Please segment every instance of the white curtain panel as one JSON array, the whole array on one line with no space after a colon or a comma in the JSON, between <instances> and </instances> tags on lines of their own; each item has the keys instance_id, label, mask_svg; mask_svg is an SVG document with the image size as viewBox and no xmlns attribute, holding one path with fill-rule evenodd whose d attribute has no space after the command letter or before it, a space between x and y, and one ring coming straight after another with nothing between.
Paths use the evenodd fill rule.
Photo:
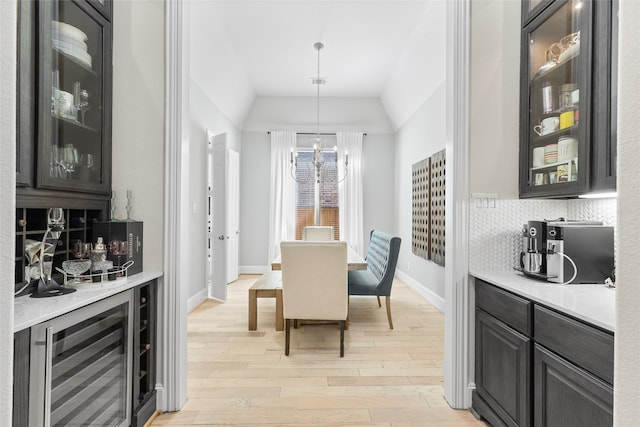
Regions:
<instances>
[{"instance_id":1,"label":"white curtain panel","mask_svg":"<svg viewBox=\"0 0 640 427\"><path fill-rule=\"evenodd\" d=\"M280 255L280 241L295 240L295 180L291 177L290 163L291 150L296 148L296 133L291 131L271 131L271 160L270 193L269 240L269 264Z\"/></svg>"},{"instance_id":2,"label":"white curtain panel","mask_svg":"<svg viewBox=\"0 0 640 427\"><path fill-rule=\"evenodd\" d=\"M363 132L337 132L338 164L339 171L344 163L346 153L348 153L348 166L346 179L339 184L339 215L340 239L345 241L358 253L363 256L365 251L363 236L363 200L362 165L362 154Z\"/></svg>"}]
</instances>

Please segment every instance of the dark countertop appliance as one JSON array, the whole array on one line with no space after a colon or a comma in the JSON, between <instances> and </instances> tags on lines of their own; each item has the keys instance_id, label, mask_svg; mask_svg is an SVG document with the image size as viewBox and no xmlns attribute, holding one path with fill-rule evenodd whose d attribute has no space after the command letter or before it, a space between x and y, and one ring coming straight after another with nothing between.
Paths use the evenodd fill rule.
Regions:
<instances>
[{"instance_id":1,"label":"dark countertop appliance","mask_svg":"<svg viewBox=\"0 0 640 427\"><path fill-rule=\"evenodd\" d=\"M522 251L520 257L520 265L523 273L530 277L557 283L604 283L605 279L611 275L614 267L613 227L604 226L598 221L581 221L560 218L552 220L530 221L523 225L522 236Z\"/></svg>"},{"instance_id":2,"label":"dark countertop appliance","mask_svg":"<svg viewBox=\"0 0 640 427\"><path fill-rule=\"evenodd\" d=\"M614 228L609 226L595 225L552 225L547 227L547 240L546 244L547 252L547 280L556 283L604 283L607 278L612 276L614 268Z\"/></svg>"}]
</instances>

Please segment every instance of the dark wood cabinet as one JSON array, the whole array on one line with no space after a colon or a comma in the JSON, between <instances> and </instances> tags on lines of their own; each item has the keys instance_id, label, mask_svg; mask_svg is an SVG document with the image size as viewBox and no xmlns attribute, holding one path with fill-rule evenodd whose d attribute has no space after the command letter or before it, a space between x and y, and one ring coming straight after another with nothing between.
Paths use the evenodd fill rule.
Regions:
<instances>
[{"instance_id":1,"label":"dark wood cabinet","mask_svg":"<svg viewBox=\"0 0 640 427\"><path fill-rule=\"evenodd\" d=\"M14 345L13 349L14 353L13 377L13 415L12 417L13 427L23 427L28 425L29 419L29 395L30 373L29 367L30 365L30 342L31 340L30 329L26 329L21 331L14 333Z\"/></svg>"},{"instance_id":2,"label":"dark wood cabinet","mask_svg":"<svg viewBox=\"0 0 640 427\"><path fill-rule=\"evenodd\" d=\"M592 191L615 190L616 121L615 100L616 95L615 68L615 57L617 49L617 3L613 0L573 0L535 1L523 1L521 48L520 197L572 197Z\"/></svg>"},{"instance_id":3,"label":"dark wood cabinet","mask_svg":"<svg viewBox=\"0 0 640 427\"><path fill-rule=\"evenodd\" d=\"M18 198L38 198L42 201L56 199L61 195L75 194L75 198L109 199L111 185L112 32L110 19L111 3L105 0L80 0L34 1L20 1L18 37L18 90L19 98L17 152L17 170ZM104 6L102 12L96 5Z\"/></svg>"},{"instance_id":4,"label":"dark wood cabinet","mask_svg":"<svg viewBox=\"0 0 640 427\"><path fill-rule=\"evenodd\" d=\"M501 423L507 426L530 426L531 414L530 381L531 357L531 339L481 310L476 309L476 387L474 399L476 410L491 421L494 412L499 418ZM484 407L479 411L477 407L484 403L489 406L493 413L486 411Z\"/></svg>"},{"instance_id":5,"label":"dark wood cabinet","mask_svg":"<svg viewBox=\"0 0 640 427\"><path fill-rule=\"evenodd\" d=\"M135 289L134 300L134 348L132 396L132 427L144 426L156 410L156 394L155 387L156 383L157 339L156 335L157 311L156 280L141 285Z\"/></svg>"},{"instance_id":6,"label":"dark wood cabinet","mask_svg":"<svg viewBox=\"0 0 640 427\"><path fill-rule=\"evenodd\" d=\"M578 427L612 427L613 399L613 334L480 280L476 278L475 376L476 388L472 396L472 409L493 426Z\"/></svg>"},{"instance_id":7,"label":"dark wood cabinet","mask_svg":"<svg viewBox=\"0 0 640 427\"><path fill-rule=\"evenodd\" d=\"M616 190L617 134L617 63L618 41L618 0L609 0L607 1L597 1L595 5L595 19L599 24L594 27L594 48L593 93L592 98L594 106L597 106L597 113L593 123L593 144L591 190L596 191Z\"/></svg>"},{"instance_id":8,"label":"dark wood cabinet","mask_svg":"<svg viewBox=\"0 0 640 427\"><path fill-rule=\"evenodd\" d=\"M522 21L523 25L527 23L553 2L553 0L522 0Z\"/></svg>"},{"instance_id":9,"label":"dark wood cabinet","mask_svg":"<svg viewBox=\"0 0 640 427\"><path fill-rule=\"evenodd\" d=\"M113 9L112 0L87 0L91 5L105 17L108 21L112 21L112 11Z\"/></svg>"},{"instance_id":10,"label":"dark wood cabinet","mask_svg":"<svg viewBox=\"0 0 640 427\"><path fill-rule=\"evenodd\" d=\"M34 155L36 144L36 86L36 78L37 46L36 42L37 28L37 3L33 0L18 1L18 41L17 60L18 68L16 84L16 92L18 96L18 103L16 111L16 184L18 188L33 186L33 177Z\"/></svg>"},{"instance_id":11,"label":"dark wood cabinet","mask_svg":"<svg viewBox=\"0 0 640 427\"><path fill-rule=\"evenodd\" d=\"M532 305L530 301L476 279L475 359L475 374L476 388L472 396L472 405L474 410L493 425L514 427L531 425L531 351Z\"/></svg>"},{"instance_id":12,"label":"dark wood cabinet","mask_svg":"<svg viewBox=\"0 0 640 427\"><path fill-rule=\"evenodd\" d=\"M535 343L534 358L534 421L534 427L604 427L613 425L613 390L612 386L543 347Z\"/></svg>"}]
</instances>

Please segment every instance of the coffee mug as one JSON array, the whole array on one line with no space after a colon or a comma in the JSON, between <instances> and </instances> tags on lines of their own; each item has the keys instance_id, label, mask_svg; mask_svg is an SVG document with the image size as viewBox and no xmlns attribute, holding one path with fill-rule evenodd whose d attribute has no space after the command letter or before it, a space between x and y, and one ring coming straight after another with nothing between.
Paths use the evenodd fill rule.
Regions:
<instances>
[{"instance_id":1,"label":"coffee mug","mask_svg":"<svg viewBox=\"0 0 640 427\"><path fill-rule=\"evenodd\" d=\"M563 129L571 127L574 125L574 111L567 111L560 114L560 120L559 125L560 129Z\"/></svg>"},{"instance_id":2,"label":"coffee mug","mask_svg":"<svg viewBox=\"0 0 640 427\"><path fill-rule=\"evenodd\" d=\"M546 164L550 164L557 163L558 159L558 147L557 143L553 143L555 144L549 144L544 147L544 163Z\"/></svg>"},{"instance_id":3,"label":"coffee mug","mask_svg":"<svg viewBox=\"0 0 640 427\"><path fill-rule=\"evenodd\" d=\"M533 149L533 159L532 161L533 167L540 167L544 165L544 147L537 147Z\"/></svg>"},{"instance_id":4,"label":"coffee mug","mask_svg":"<svg viewBox=\"0 0 640 427\"><path fill-rule=\"evenodd\" d=\"M570 136L563 136L558 139L558 162L565 162L570 160L578 156L578 141L576 137Z\"/></svg>"},{"instance_id":5,"label":"coffee mug","mask_svg":"<svg viewBox=\"0 0 640 427\"><path fill-rule=\"evenodd\" d=\"M551 116L553 117L548 117L542 120L540 125L533 126L534 131L540 136L546 135L559 130L560 120L558 116Z\"/></svg>"}]
</instances>

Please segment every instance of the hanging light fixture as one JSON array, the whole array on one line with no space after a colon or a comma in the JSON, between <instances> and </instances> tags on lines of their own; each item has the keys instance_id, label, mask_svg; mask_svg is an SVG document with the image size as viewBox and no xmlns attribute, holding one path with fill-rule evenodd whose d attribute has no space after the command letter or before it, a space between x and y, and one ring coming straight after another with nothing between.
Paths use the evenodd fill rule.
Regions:
<instances>
[{"instance_id":1,"label":"hanging light fixture","mask_svg":"<svg viewBox=\"0 0 640 427\"><path fill-rule=\"evenodd\" d=\"M313 139L313 159L312 163L314 168L316 185L320 183L321 179L329 178L323 172L324 161L322 157L322 152L330 152L325 147L325 142L320 133L320 85L326 84L326 78L320 76L320 51L325 46L320 42L315 42L314 47L317 51L318 60L317 61L317 76L311 78L312 84L316 85L317 89L316 105L317 109L316 113L316 133ZM299 182L309 182L312 178L311 172L304 178L298 177L296 172L298 167L298 153L292 149L290 155L291 172L293 179ZM348 165L348 153L345 151L344 176L340 179L334 178L339 182L343 181L347 175L346 173ZM337 147L333 147L333 151L335 154L335 160L337 165ZM316 190L316 199L319 195L319 190Z\"/></svg>"}]
</instances>

